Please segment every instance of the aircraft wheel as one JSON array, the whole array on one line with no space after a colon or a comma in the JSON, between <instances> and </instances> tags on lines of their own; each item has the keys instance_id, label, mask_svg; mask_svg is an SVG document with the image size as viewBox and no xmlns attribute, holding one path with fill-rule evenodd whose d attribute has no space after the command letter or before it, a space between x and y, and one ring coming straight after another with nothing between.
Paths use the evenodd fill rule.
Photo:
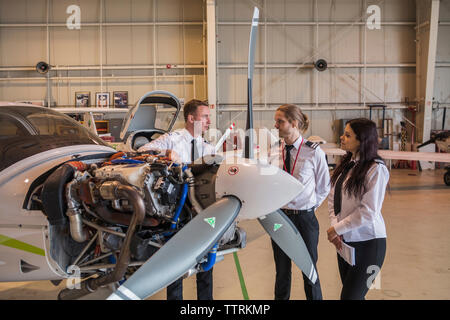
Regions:
<instances>
[{"instance_id":1,"label":"aircraft wheel","mask_svg":"<svg viewBox=\"0 0 450 320\"><path fill-rule=\"evenodd\" d=\"M446 173L444 175L444 181L447 186L450 186L450 171L446 171Z\"/></svg>"}]
</instances>

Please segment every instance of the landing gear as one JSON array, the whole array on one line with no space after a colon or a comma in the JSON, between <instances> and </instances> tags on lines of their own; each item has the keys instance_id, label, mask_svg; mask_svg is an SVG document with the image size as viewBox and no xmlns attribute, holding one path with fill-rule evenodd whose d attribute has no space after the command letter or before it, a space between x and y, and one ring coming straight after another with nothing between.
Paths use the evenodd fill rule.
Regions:
<instances>
[{"instance_id":1,"label":"landing gear","mask_svg":"<svg viewBox=\"0 0 450 320\"><path fill-rule=\"evenodd\" d=\"M447 186L450 186L450 166L447 166L445 169L447 170L444 175L444 181Z\"/></svg>"}]
</instances>

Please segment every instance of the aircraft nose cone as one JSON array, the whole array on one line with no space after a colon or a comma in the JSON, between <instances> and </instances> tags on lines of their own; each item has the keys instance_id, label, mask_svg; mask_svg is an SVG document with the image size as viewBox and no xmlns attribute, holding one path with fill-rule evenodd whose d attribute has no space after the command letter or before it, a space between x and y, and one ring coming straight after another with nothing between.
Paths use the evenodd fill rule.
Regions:
<instances>
[{"instance_id":1,"label":"aircraft nose cone","mask_svg":"<svg viewBox=\"0 0 450 320\"><path fill-rule=\"evenodd\" d=\"M217 198L227 195L233 195L239 198L243 204L238 218L239 220L252 219L268 214L280 208L288 203L296 197L299 193L303 191L304 187L298 180L279 168L257 160L234 157L234 162L229 158L221 164L217 174L216 183L216 188Z\"/></svg>"}]
</instances>

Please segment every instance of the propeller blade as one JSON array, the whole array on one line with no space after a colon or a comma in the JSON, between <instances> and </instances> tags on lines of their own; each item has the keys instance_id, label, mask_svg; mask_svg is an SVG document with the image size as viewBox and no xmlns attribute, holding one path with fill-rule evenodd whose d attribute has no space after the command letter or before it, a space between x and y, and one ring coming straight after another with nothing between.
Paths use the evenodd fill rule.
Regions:
<instances>
[{"instance_id":1,"label":"propeller blade","mask_svg":"<svg viewBox=\"0 0 450 320\"><path fill-rule=\"evenodd\" d=\"M253 140L253 119L252 86L253 82L254 60L256 45L257 31L259 19L259 9L255 6L252 20L252 24L250 34L249 46L248 65L248 75L247 90L248 98L246 130L247 134L245 138L245 153L244 157L250 159L254 159Z\"/></svg>"},{"instance_id":2,"label":"propeller blade","mask_svg":"<svg viewBox=\"0 0 450 320\"><path fill-rule=\"evenodd\" d=\"M112 294L107 298L110 300L135 300L144 299L154 294L179 278L196 265L220 239L225 232L236 218L241 208L241 202L235 196L230 196L222 198L201 212L191 221L179 231L161 248L146 262L121 286Z\"/></svg>"},{"instance_id":3,"label":"propeller blade","mask_svg":"<svg viewBox=\"0 0 450 320\"><path fill-rule=\"evenodd\" d=\"M307 248L299 232L291 221L280 209L263 217L257 218L265 230L271 237L274 241L311 281L313 283L315 283L318 277L314 265Z\"/></svg>"}]
</instances>

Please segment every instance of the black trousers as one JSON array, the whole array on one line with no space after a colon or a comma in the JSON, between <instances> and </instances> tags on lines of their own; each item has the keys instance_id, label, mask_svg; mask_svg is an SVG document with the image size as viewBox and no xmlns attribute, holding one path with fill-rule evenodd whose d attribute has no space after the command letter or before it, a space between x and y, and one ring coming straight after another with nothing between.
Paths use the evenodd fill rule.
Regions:
<instances>
[{"instance_id":1,"label":"black trousers","mask_svg":"<svg viewBox=\"0 0 450 320\"><path fill-rule=\"evenodd\" d=\"M213 300L213 267L209 271L197 273L196 275L197 293L197 300ZM167 300L183 300L183 280L184 279L180 278L167 287Z\"/></svg>"},{"instance_id":2,"label":"black trousers","mask_svg":"<svg viewBox=\"0 0 450 320\"><path fill-rule=\"evenodd\" d=\"M341 300L364 300L367 293L372 283L380 269L384 261L386 250L386 238L380 238L371 240L358 242L345 242L350 246L355 247L355 266L350 265L338 255L338 265L341 279L343 286L340 296Z\"/></svg>"},{"instance_id":3,"label":"black trousers","mask_svg":"<svg viewBox=\"0 0 450 320\"><path fill-rule=\"evenodd\" d=\"M313 210L311 213L287 214L287 215L299 231L305 243L315 267L318 259L318 254L317 249L319 237L319 224ZM291 260L272 239L272 244L276 269L275 292L275 300L289 300L291 289ZM307 300L323 300L322 295L319 277L314 285L302 272L305 293Z\"/></svg>"}]
</instances>

